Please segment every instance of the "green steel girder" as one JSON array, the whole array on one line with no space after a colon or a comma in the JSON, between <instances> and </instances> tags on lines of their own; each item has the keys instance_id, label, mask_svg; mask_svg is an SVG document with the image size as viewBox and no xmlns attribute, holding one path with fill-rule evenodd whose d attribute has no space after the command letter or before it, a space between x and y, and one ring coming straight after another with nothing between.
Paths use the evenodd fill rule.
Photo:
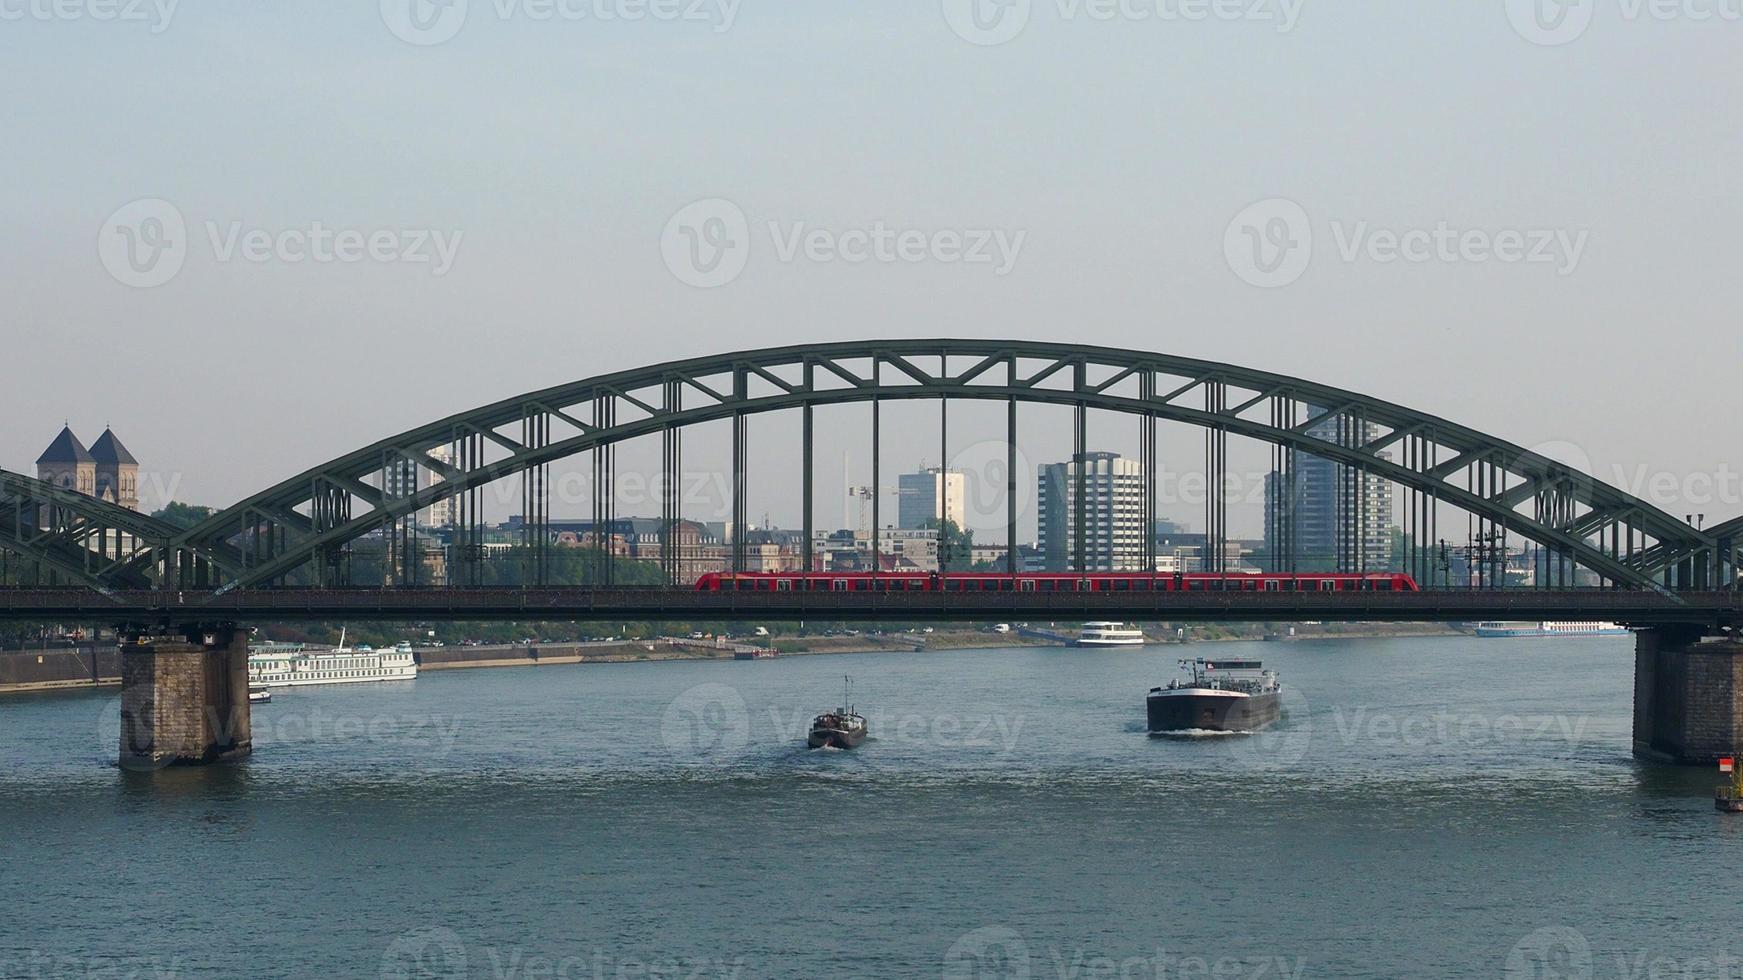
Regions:
<instances>
[{"instance_id":1,"label":"green steel girder","mask_svg":"<svg viewBox=\"0 0 1743 980\"><path fill-rule=\"evenodd\" d=\"M913 340L804 345L691 359L605 375L498 402L388 438L287 480L164 542L182 564L197 558L221 569L232 588L270 583L371 531L470 489L576 454L665 430L744 415L812 406L878 400L962 398L1083 406L1218 429L1356 466L1495 522L1566 556L1617 584L1652 588L1663 568L1630 564L1588 540L1620 527L1678 557L1716 554L1716 540L1642 500L1529 450L1431 415L1350 391L1238 366L1151 353L1053 343L962 340ZM391 500L368 483L389 456L422 460L445 478L409 497ZM1392 433L1361 446L1346 446L1308 434L1316 421L1349 412ZM1541 523L1513 508L1540 493L1560 493L1583 507L1578 528ZM1242 417L1242 412L1274 398L1329 410L1287 429ZM540 415L570 424L578 434L531 448L499 432ZM504 455L485 462L438 464L428 453L466 438L487 440ZM348 504L331 522L310 520L317 487L326 486L369 506L354 517ZM1411 469L1382 456L1382 451L1407 437L1434 444L1436 459ZM1453 482L1477 464L1498 466L1507 476L1493 493L1478 494ZM607 426L584 421L599 401L627 404L646 416ZM1189 403L1212 386L1247 392L1232 408L1213 412ZM283 545L267 555L239 551L235 544L264 523ZM709 403L693 407L667 404L661 390L668 386ZM1141 392L1168 392L1162 395L1120 394L1114 389L1135 379ZM973 361L959 372L945 369L951 357ZM752 378L769 385L773 393L750 394ZM1048 386L1060 376L1071 380L1068 387ZM941 365L936 372L920 366L920 360ZM1092 381L1091 370L1108 374Z\"/></svg>"},{"instance_id":2,"label":"green steel girder","mask_svg":"<svg viewBox=\"0 0 1743 980\"><path fill-rule=\"evenodd\" d=\"M149 578L134 563L138 556L161 551L176 529L158 520L105 501L0 469L0 548L42 565L79 584L97 587L139 588L149 585Z\"/></svg>"}]
</instances>

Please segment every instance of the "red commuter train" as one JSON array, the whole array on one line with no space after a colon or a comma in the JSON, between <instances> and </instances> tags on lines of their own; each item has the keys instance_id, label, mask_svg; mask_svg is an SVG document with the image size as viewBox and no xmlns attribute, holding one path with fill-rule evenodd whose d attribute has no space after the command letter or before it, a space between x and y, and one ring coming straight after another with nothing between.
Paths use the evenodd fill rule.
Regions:
<instances>
[{"instance_id":1,"label":"red commuter train","mask_svg":"<svg viewBox=\"0 0 1743 980\"><path fill-rule=\"evenodd\" d=\"M697 591L818 592L1147 592L1419 592L1419 586L1412 576L1395 573L1278 573L1242 574L1186 573L1152 574L1115 572L1051 572L1015 574L975 572L942 574L921 572L867 573L792 572L788 573L707 573L694 584Z\"/></svg>"}]
</instances>

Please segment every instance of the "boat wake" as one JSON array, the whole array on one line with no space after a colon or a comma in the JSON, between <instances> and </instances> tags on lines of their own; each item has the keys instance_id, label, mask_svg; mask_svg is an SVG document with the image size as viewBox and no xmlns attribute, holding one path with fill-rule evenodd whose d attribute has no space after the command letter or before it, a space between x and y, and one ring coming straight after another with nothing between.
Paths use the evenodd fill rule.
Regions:
<instances>
[{"instance_id":1,"label":"boat wake","mask_svg":"<svg viewBox=\"0 0 1743 980\"><path fill-rule=\"evenodd\" d=\"M1201 729L1186 729L1175 731L1149 733L1153 738L1186 740L1215 739L1255 735L1257 732L1249 730L1240 730L1232 731Z\"/></svg>"}]
</instances>

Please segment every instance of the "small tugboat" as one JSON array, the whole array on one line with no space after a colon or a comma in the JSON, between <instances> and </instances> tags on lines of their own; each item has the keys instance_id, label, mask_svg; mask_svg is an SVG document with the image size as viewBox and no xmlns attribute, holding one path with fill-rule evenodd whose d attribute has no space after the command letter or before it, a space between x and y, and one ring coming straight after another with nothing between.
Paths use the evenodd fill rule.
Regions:
<instances>
[{"instance_id":1,"label":"small tugboat","mask_svg":"<svg viewBox=\"0 0 1743 980\"><path fill-rule=\"evenodd\" d=\"M840 749L853 749L860 745L867 736L867 720L855 711L851 701L851 678L846 683L843 705L840 709L817 716L813 721L808 738L808 746L813 749L828 747Z\"/></svg>"},{"instance_id":2,"label":"small tugboat","mask_svg":"<svg viewBox=\"0 0 1743 980\"><path fill-rule=\"evenodd\" d=\"M1221 732L1255 732L1277 721L1281 714L1281 688L1275 670L1264 670L1260 661L1196 659L1179 661L1180 669L1190 671L1191 679L1171 681L1169 686L1151 689L1147 699L1148 730L1152 734L1198 731Z\"/></svg>"}]
</instances>

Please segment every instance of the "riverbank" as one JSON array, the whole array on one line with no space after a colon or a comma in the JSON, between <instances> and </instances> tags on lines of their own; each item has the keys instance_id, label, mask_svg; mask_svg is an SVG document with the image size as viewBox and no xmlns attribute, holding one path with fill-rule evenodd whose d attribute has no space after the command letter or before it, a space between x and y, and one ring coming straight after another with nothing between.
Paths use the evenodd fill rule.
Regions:
<instances>
[{"instance_id":1,"label":"riverbank","mask_svg":"<svg viewBox=\"0 0 1743 980\"><path fill-rule=\"evenodd\" d=\"M417 652L420 671L718 659L730 659L753 648L746 644L664 638L658 640L475 647L420 648ZM848 636L780 637L768 642L779 657L878 652L925 652L974 649L1059 646L1076 631L1073 625L1048 624L1034 631L1053 637L963 629L918 633L866 633ZM120 658L116 648L86 646L77 648L0 652L0 695L120 685ZM1468 635L1445 624L1229 624L1188 626L1183 642L1229 642L1277 639L1292 642L1399 637L1456 637ZM1182 635L1154 629L1148 630L1151 644L1182 644Z\"/></svg>"}]
</instances>

